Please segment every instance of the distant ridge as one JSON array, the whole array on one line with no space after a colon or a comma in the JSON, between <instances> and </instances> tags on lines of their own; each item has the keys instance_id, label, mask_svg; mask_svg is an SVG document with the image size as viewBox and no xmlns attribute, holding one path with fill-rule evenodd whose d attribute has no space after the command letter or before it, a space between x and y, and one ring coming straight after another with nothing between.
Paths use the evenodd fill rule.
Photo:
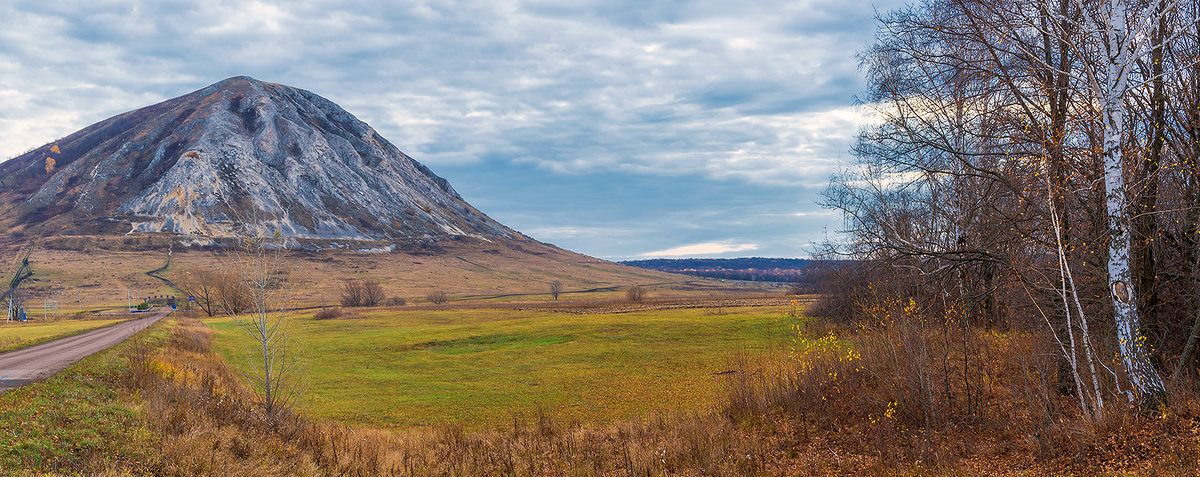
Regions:
<instances>
[{"instance_id":1,"label":"distant ridge","mask_svg":"<svg viewBox=\"0 0 1200 477\"><path fill-rule=\"evenodd\" d=\"M486 241L498 239L528 239L481 213L456 193L449 183L381 137L374 129L329 100L304 90L238 75L189 94L109 118L0 164L0 232L36 231L46 235L121 235L133 233L174 234L202 242L216 238L278 233L288 239L402 241L471 237Z\"/></svg>"},{"instance_id":2,"label":"distant ridge","mask_svg":"<svg viewBox=\"0 0 1200 477\"><path fill-rule=\"evenodd\" d=\"M807 280L818 267L836 265L843 262L837 261L784 258L748 257L750 258L695 258L673 259L652 259L624 261L619 263L645 269L704 277L754 281L785 282L798 282Z\"/></svg>"}]
</instances>

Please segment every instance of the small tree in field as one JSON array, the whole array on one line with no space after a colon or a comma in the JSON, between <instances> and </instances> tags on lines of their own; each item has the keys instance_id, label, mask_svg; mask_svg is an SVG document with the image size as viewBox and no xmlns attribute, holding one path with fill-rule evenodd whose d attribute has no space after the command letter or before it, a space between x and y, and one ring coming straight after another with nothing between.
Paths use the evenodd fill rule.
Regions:
<instances>
[{"instance_id":1,"label":"small tree in field","mask_svg":"<svg viewBox=\"0 0 1200 477\"><path fill-rule=\"evenodd\" d=\"M369 280L352 280L344 283L341 298L341 302L344 307L370 307L379 305L383 302L385 295L380 285L377 281Z\"/></svg>"},{"instance_id":2,"label":"small tree in field","mask_svg":"<svg viewBox=\"0 0 1200 477\"><path fill-rule=\"evenodd\" d=\"M299 373L296 360L288 354L286 327L284 319L290 303L291 291L280 278L282 271L280 249L273 250L269 247L270 239L256 237L242 240L241 249L235 252L229 267L230 276L235 277L238 287L244 292L247 305L245 309L226 309L240 329L252 338L253 346L248 350L247 357L251 370L246 376L257 395L264 412L273 419L279 411L288 407L298 396L300 390Z\"/></svg>"},{"instance_id":3,"label":"small tree in field","mask_svg":"<svg viewBox=\"0 0 1200 477\"><path fill-rule=\"evenodd\" d=\"M439 305L444 303L448 301L448 296L446 291L438 291L430 292L426 297L431 303Z\"/></svg>"},{"instance_id":4,"label":"small tree in field","mask_svg":"<svg viewBox=\"0 0 1200 477\"><path fill-rule=\"evenodd\" d=\"M183 271L181 276L177 281L177 285L186 293L195 298L196 305L210 318L221 309L219 297L222 286L221 281L223 275L215 271L199 268L191 268Z\"/></svg>"},{"instance_id":5,"label":"small tree in field","mask_svg":"<svg viewBox=\"0 0 1200 477\"><path fill-rule=\"evenodd\" d=\"M553 299L556 301L558 300L563 288L563 283L559 281L555 281L550 284L550 293Z\"/></svg>"},{"instance_id":6,"label":"small tree in field","mask_svg":"<svg viewBox=\"0 0 1200 477\"><path fill-rule=\"evenodd\" d=\"M645 300L647 293L646 289L640 285L632 285L626 292L626 297L629 302L634 303L641 303Z\"/></svg>"}]
</instances>

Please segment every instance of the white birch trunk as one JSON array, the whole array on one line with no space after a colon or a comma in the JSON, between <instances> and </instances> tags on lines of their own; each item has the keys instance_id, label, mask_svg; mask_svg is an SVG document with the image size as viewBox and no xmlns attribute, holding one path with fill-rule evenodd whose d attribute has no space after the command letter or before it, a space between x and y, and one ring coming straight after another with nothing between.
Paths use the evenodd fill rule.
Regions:
<instances>
[{"instance_id":1,"label":"white birch trunk","mask_svg":"<svg viewBox=\"0 0 1200 477\"><path fill-rule=\"evenodd\" d=\"M1160 376L1150 361L1145 339L1141 333L1135 291L1130 269L1131 228L1123 170L1122 135L1126 127L1123 106L1133 59L1131 52L1133 48L1129 36L1125 0L1108 0L1108 23L1105 27L1106 71L1102 94L1104 131L1103 144L1103 165L1110 240L1108 262L1109 287L1113 305L1114 319L1121 359L1129 377L1132 388L1143 403L1160 401L1166 393Z\"/></svg>"}]
</instances>

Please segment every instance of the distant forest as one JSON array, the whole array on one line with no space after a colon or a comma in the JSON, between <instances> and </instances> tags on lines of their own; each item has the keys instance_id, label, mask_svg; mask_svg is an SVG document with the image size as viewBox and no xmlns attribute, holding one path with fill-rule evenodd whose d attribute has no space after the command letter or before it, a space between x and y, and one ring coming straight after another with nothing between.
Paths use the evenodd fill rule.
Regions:
<instances>
[{"instance_id":1,"label":"distant forest","mask_svg":"<svg viewBox=\"0 0 1200 477\"><path fill-rule=\"evenodd\" d=\"M718 258L656 259L624 261L623 264L646 269L704 277L751 281L788 282L800 284L809 284L815 281L819 271L831 265L837 265L838 261L779 258L751 257L722 259Z\"/></svg>"}]
</instances>

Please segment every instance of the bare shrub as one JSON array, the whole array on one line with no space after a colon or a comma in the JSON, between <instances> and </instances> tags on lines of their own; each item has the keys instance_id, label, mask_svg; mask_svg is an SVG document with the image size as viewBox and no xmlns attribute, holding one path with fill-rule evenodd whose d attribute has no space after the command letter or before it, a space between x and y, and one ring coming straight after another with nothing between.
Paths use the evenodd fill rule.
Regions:
<instances>
[{"instance_id":1,"label":"bare shrub","mask_svg":"<svg viewBox=\"0 0 1200 477\"><path fill-rule=\"evenodd\" d=\"M440 305L446 303L448 300L448 296L446 292L438 290L440 291L434 291L427 294L426 297L429 302Z\"/></svg>"},{"instance_id":2,"label":"bare shrub","mask_svg":"<svg viewBox=\"0 0 1200 477\"><path fill-rule=\"evenodd\" d=\"M626 290L626 299L632 303L640 303L644 302L647 296L647 290L640 285L634 285Z\"/></svg>"},{"instance_id":3,"label":"bare shrub","mask_svg":"<svg viewBox=\"0 0 1200 477\"><path fill-rule=\"evenodd\" d=\"M399 297L390 297L383 303L387 306L391 306L393 307L398 306L402 306L406 305L407 301L405 298Z\"/></svg>"},{"instance_id":4,"label":"bare shrub","mask_svg":"<svg viewBox=\"0 0 1200 477\"><path fill-rule=\"evenodd\" d=\"M879 290L882 285L888 283L887 278L895 278L896 273L891 269L868 262L853 262L837 267L832 267L820 271L822 278L818 281L814 290L820 297L806 310L811 315L830 319L840 323L850 323L863 318L855 304L870 298L870 294Z\"/></svg>"},{"instance_id":5,"label":"bare shrub","mask_svg":"<svg viewBox=\"0 0 1200 477\"><path fill-rule=\"evenodd\" d=\"M733 419L755 421L785 419L800 421L821 434L834 435L851 428L859 441L850 451L874 454L885 464L917 461L946 464L965 452L962 444L1005 429L1006 445L1017 446L1032 439L1040 442L1044 452L1054 451L1060 456L1071 451L1063 446L1073 422L1070 403L1053 392L1055 360L1052 350L1037 348L1045 343L1043 337L962 326L963 320L954 316L924 316L916 302L883 301L864 308L869 318L854 327L827 322L803 325L790 344L788 356L781 362L753 356L742 356L733 363L725 412Z\"/></svg>"},{"instance_id":6,"label":"bare shrub","mask_svg":"<svg viewBox=\"0 0 1200 477\"><path fill-rule=\"evenodd\" d=\"M209 331L203 327L191 326L186 327L180 326L173 331L168 343L170 347L181 350L196 353L208 353L211 349L211 340ZM178 319L181 315L176 314Z\"/></svg>"},{"instance_id":7,"label":"bare shrub","mask_svg":"<svg viewBox=\"0 0 1200 477\"><path fill-rule=\"evenodd\" d=\"M340 318L345 316L345 311L340 308L325 308L314 313L313 318L319 320L324 320Z\"/></svg>"},{"instance_id":8,"label":"bare shrub","mask_svg":"<svg viewBox=\"0 0 1200 477\"><path fill-rule=\"evenodd\" d=\"M384 293L379 283L373 280L351 280L344 283L341 296L341 304L345 307L371 307L376 306L382 303L384 299Z\"/></svg>"},{"instance_id":9,"label":"bare shrub","mask_svg":"<svg viewBox=\"0 0 1200 477\"><path fill-rule=\"evenodd\" d=\"M343 283L340 302L343 307L354 307L361 306L364 292L360 281L351 280Z\"/></svg>"},{"instance_id":10,"label":"bare shrub","mask_svg":"<svg viewBox=\"0 0 1200 477\"><path fill-rule=\"evenodd\" d=\"M563 285L561 281L556 280L550 283L549 287L552 298L557 301L563 289Z\"/></svg>"},{"instance_id":11,"label":"bare shrub","mask_svg":"<svg viewBox=\"0 0 1200 477\"><path fill-rule=\"evenodd\" d=\"M217 273L218 281L217 298L220 310L232 315L251 311L254 305L254 299L252 291L246 283L240 279L237 272Z\"/></svg>"},{"instance_id":12,"label":"bare shrub","mask_svg":"<svg viewBox=\"0 0 1200 477\"><path fill-rule=\"evenodd\" d=\"M252 305L251 293L236 271L220 269L208 269L197 267L190 267L182 270L174 281L175 285L190 296L195 298L197 307L207 315L211 317L220 312L237 313L248 311Z\"/></svg>"}]
</instances>

